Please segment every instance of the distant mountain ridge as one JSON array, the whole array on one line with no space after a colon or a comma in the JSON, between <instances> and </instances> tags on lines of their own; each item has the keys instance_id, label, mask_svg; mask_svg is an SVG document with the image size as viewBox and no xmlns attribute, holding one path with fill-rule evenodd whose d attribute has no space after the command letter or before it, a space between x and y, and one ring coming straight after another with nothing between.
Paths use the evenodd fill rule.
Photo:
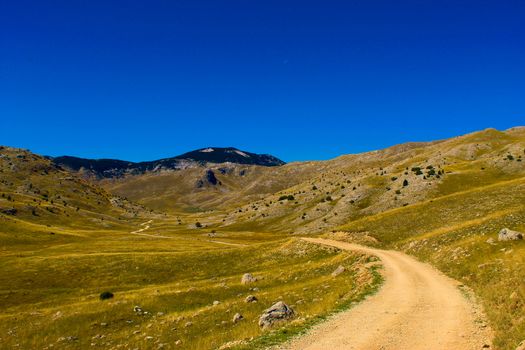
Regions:
<instances>
[{"instance_id":1,"label":"distant mountain ridge","mask_svg":"<svg viewBox=\"0 0 525 350\"><path fill-rule=\"evenodd\" d=\"M178 156L151 161L137 162L133 162L114 159L89 159L70 156L49 157L55 164L74 171L83 171L95 176L104 178L119 177L129 174L139 174L147 172L166 170L177 170L208 163L216 163L214 164L229 163L265 166L267 167L285 165L285 162L272 155L266 154L258 154L240 150L233 147L207 147L188 152Z\"/></svg>"}]
</instances>

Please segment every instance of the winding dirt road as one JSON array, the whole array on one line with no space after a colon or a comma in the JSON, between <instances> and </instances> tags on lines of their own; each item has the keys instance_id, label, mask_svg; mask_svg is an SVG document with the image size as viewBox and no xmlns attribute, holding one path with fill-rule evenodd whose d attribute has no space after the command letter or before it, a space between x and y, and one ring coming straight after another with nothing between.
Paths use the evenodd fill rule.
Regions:
<instances>
[{"instance_id":1,"label":"winding dirt road","mask_svg":"<svg viewBox=\"0 0 525 350\"><path fill-rule=\"evenodd\" d=\"M447 277L429 265L420 262L400 252L381 250L332 240L305 238L309 242L332 246L342 249L366 252L380 258L384 266L384 284L377 293L348 311L340 313L311 330L308 334L294 340L284 348L302 350L327 349L334 350L343 349L376 350L381 349L434 350L438 349L449 350L483 349L491 344L491 330L485 324L480 308L466 298L459 289L459 283Z\"/></svg>"}]
</instances>

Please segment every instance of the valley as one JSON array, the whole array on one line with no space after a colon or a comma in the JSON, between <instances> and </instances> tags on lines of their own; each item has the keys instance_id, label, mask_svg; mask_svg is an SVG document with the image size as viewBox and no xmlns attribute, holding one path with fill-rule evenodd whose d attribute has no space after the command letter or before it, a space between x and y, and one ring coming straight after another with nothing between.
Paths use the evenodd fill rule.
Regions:
<instances>
[{"instance_id":1,"label":"valley","mask_svg":"<svg viewBox=\"0 0 525 350\"><path fill-rule=\"evenodd\" d=\"M258 349L281 346L295 348L345 347L339 341L322 343L318 334L332 332L334 319L358 327L362 317L385 331L354 339L356 348L407 348L391 336L408 334L412 331L392 315L374 319L381 309L394 310L394 298L412 314L418 301L431 306L409 322L421 322L420 344L406 345L414 349L436 337L443 341L439 348L478 349L485 347L514 350L525 338L525 272L525 245L523 240L498 241L498 232L505 228L525 233L525 128L519 127L503 131L489 129L441 141L409 143L360 154L344 155L331 160L287 163L268 155L259 155L231 148L208 147L166 160L137 163L122 161L40 156L23 149L0 147L0 297L4 307L0 316L0 348L76 349L81 348L130 349ZM410 266L418 266L405 286L394 284L403 275L392 273L393 269L403 270L380 248L410 254ZM293 315L271 327L259 326L261 314L280 301L293 309ZM365 308L386 293L390 301ZM421 282L428 293L415 293ZM416 259L437 268L444 276ZM474 318L469 307L480 311ZM254 280L242 280L249 273ZM101 299L104 291L112 295ZM456 308L457 314L444 312Z\"/></svg>"}]
</instances>

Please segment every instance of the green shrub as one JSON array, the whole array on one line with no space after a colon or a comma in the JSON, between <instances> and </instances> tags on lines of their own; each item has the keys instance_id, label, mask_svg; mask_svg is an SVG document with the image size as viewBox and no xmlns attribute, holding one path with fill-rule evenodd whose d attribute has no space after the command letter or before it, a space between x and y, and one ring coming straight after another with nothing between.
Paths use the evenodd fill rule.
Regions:
<instances>
[{"instance_id":1,"label":"green shrub","mask_svg":"<svg viewBox=\"0 0 525 350\"><path fill-rule=\"evenodd\" d=\"M105 300L110 299L114 297L114 294L112 292L106 291L104 292L102 292L99 297L101 301L102 300Z\"/></svg>"}]
</instances>

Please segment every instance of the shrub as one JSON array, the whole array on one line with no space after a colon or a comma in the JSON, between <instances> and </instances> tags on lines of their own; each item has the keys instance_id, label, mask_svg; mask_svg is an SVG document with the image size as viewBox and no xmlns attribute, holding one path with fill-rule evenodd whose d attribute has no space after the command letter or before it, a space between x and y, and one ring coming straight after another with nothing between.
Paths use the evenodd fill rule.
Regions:
<instances>
[{"instance_id":1,"label":"shrub","mask_svg":"<svg viewBox=\"0 0 525 350\"><path fill-rule=\"evenodd\" d=\"M107 291L103 292L99 295L100 300L104 300L113 298L114 296L115 295L111 292Z\"/></svg>"},{"instance_id":2,"label":"shrub","mask_svg":"<svg viewBox=\"0 0 525 350\"><path fill-rule=\"evenodd\" d=\"M199 222L196 222L195 226L198 228L201 228L202 226L203 225Z\"/></svg>"},{"instance_id":3,"label":"shrub","mask_svg":"<svg viewBox=\"0 0 525 350\"><path fill-rule=\"evenodd\" d=\"M403 182L403 187L409 186L408 185L409 183L407 179L406 178Z\"/></svg>"}]
</instances>

